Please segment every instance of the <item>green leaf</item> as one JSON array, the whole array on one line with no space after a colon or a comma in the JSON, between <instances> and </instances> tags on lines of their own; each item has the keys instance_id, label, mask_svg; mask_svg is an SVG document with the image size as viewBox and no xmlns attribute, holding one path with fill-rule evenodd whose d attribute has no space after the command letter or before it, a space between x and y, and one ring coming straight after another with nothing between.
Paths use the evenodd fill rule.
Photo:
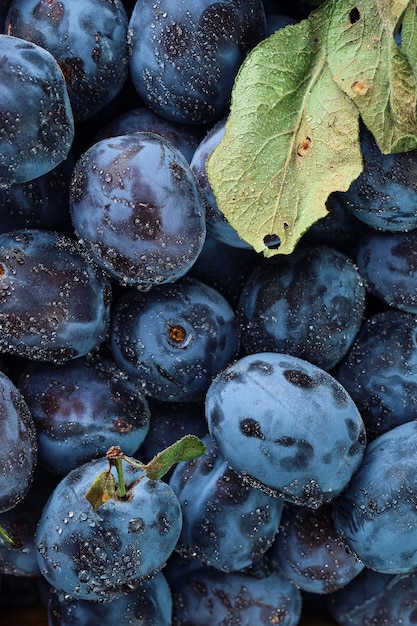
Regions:
<instances>
[{"instance_id":1,"label":"green leaf","mask_svg":"<svg viewBox=\"0 0 417 626\"><path fill-rule=\"evenodd\" d=\"M252 245L255 250L269 256L279 253L291 253L302 234L315 222L328 213L325 204L328 197L333 191L345 191L362 170L362 160L359 145L358 110L352 101L339 89L328 67L326 48L328 24L333 3L326 2L306 20L279 30L261 43L250 53L241 67L234 85L230 112L223 139L207 160L208 177L219 208L241 237Z\"/></svg>"},{"instance_id":2,"label":"green leaf","mask_svg":"<svg viewBox=\"0 0 417 626\"><path fill-rule=\"evenodd\" d=\"M200 456L205 453L206 447L202 441L195 435L186 435L176 442L159 453L147 464L142 467L146 473L147 477L153 480L159 480L168 472L173 465L179 462L192 460Z\"/></svg>"},{"instance_id":3,"label":"green leaf","mask_svg":"<svg viewBox=\"0 0 417 626\"><path fill-rule=\"evenodd\" d=\"M415 66L415 48L412 53L409 48L410 40L408 31L406 44L409 50L409 58L395 43L394 37L397 32L406 9L414 3L407 0L339 0L334 2L328 31L327 50L328 63L334 79L342 90L348 95L359 109L362 120L374 136L379 147L383 153L390 153L406 151L417 148L417 129L416 112L417 96L415 72L409 62L412 58ZM406 20L412 19L410 10Z\"/></svg>"},{"instance_id":4,"label":"green leaf","mask_svg":"<svg viewBox=\"0 0 417 626\"><path fill-rule=\"evenodd\" d=\"M115 491L115 480L111 472L108 470L98 474L85 494L85 496L90 503L95 512L99 507L110 499L114 497Z\"/></svg>"},{"instance_id":5,"label":"green leaf","mask_svg":"<svg viewBox=\"0 0 417 626\"><path fill-rule=\"evenodd\" d=\"M266 256L291 253L301 236L315 222L326 215L326 200L334 191L346 191L362 170L358 125L360 117L375 138L382 152L391 153L417 149L417 19L416 0L327 0L306 20L278 31L262 42L249 54L238 73L232 94L231 108L224 138L207 160L208 177L220 210L242 238ZM398 47L394 38L402 25L402 48Z\"/></svg>"},{"instance_id":6,"label":"green leaf","mask_svg":"<svg viewBox=\"0 0 417 626\"><path fill-rule=\"evenodd\" d=\"M401 50L408 60L414 73L415 78L417 79L417 0L410 0L403 17L401 29Z\"/></svg>"}]
</instances>

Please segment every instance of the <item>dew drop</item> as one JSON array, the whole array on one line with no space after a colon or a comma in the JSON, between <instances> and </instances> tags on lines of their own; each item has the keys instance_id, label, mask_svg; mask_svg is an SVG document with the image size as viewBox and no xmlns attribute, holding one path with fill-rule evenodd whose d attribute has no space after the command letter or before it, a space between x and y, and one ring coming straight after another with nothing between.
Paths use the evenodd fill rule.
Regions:
<instances>
[{"instance_id":1,"label":"dew drop","mask_svg":"<svg viewBox=\"0 0 417 626\"><path fill-rule=\"evenodd\" d=\"M143 519L139 517L140 518L133 518L129 520L129 531L132 532L143 532L145 528L145 523Z\"/></svg>"},{"instance_id":2,"label":"dew drop","mask_svg":"<svg viewBox=\"0 0 417 626\"><path fill-rule=\"evenodd\" d=\"M78 573L78 577L79 581L83 583L87 583L90 579L91 575L90 574L87 570L82 570Z\"/></svg>"}]
</instances>

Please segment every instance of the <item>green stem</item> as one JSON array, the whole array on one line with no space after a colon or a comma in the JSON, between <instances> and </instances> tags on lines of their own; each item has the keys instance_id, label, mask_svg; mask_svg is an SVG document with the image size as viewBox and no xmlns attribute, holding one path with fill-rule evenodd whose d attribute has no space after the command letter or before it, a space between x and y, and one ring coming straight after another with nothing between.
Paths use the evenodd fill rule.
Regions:
<instances>
[{"instance_id":1,"label":"green stem","mask_svg":"<svg viewBox=\"0 0 417 626\"><path fill-rule=\"evenodd\" d=\"M122 464L122 459L119 458L111 461L112 465L116 468L117 476L117 488L116 493L118 498L123 499L126 497L126 486L125 482L123 469Z\"/></svg>"},{"instance_id":2,"label":"green stem","mask_svg":"<svg viewBox=\"0 0 417 626\"><path fill-rule=\"evenodd\" d=\"M15 539L11 537L10 536L2 525L0 525L0 537L2 538L13 547L17 547L17 543Z\"/></svg>"},{"instance_id":3,"label":"green stem","mask_svg":"<svg viewBox=\"0 0 417 626\"><path fill-rule=\"evenodd\" d=\"M107 452L106 456L111 466L116 467L117 477L117 487L116 494L119 499L124 499L126 496L126 485L125 481L123 468L122 464L122 460L126 458L119 446L112 446Z\"/></svg>"},{"instance_id":4,"label":"green stem","mask_svg":"<svg viewBox=\"0 0 417 626\"><path fill-rule=\"evenodd\" d=\"M157 454L146 464L139 463L126 456L122 455L125 461L136 467L143 469L149 479L154 480L159 480L170 470L172 466L180 462L192 460L200 456L205 453L206 448L204 444L199 438L194 435L186 435Z\"/></svg>"}]
</instances>

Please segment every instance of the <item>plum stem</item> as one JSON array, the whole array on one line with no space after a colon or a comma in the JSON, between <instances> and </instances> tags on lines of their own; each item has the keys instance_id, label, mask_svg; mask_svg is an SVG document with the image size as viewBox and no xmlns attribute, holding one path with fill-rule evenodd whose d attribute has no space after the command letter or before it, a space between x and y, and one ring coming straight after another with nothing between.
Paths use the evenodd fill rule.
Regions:
<instances>
[{"instance_id":1,"label":"plum stem","mask_svg":"<svg viewBox=\"0 0 417 626\"><path fill-rule=\"evenodd\" d=\"M0 537L9 544L13 547L15 548L19 547L20 541L10 536L2 525L0 525Z\"/></svg>"},{"instance_id":2,"label":"plum stem","mask_svg":"<svg viewBox=\"0 0 417 626\"><path fill-rule=\"evenodd\" d=\"M192 460L204 454L206 450L204 443L196 435L186 435L157 454L147 464L143 464L123 455L124 460L134 466L143 470L148 478L152 480L159 480L170 470L172 466L180 462Z\"/></svg>"},{"instance_id":3,"label":"plum stem","mask_svg":"<svg viewBox=\"0 0 417 626\"><path fill-rule=\"evenodd\" d=\"M123 454L119 446L113 446L107 451L106 456L111 466L115 467L117 474L117 487L116 494L119 499L126 499L126 486L122 464L122 460L126 460L127 457Z\"/></svg>"},{"instance_id":4,"label":"plum stem","mask_svg":"<svg viewBox=\"0 0 417 626\"><path fill-rule=\"evenodd\" d=\"M183 461L190 461L204 454L206 450L205 444L196 435L186 435L154 456L146 465L125 455L119 446L111 446L105 455L109 463L109 468L97 476L84 495L90 503L94 511L114 497L120 500L128 500L129 496L125 480L123 468L123 461L142 470L148 479L157 481L167 473L173 465ZM112 466L117 470L117 485L111 470Z\"/></svg>"}]
</instances>

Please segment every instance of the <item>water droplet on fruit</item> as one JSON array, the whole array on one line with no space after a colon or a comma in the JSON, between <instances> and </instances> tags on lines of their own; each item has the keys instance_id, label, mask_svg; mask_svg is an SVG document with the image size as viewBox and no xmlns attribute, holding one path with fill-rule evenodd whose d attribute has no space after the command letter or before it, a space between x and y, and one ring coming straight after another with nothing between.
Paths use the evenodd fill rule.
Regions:
<instances>
[{"instance_id":1,"label":"water droplet on fruit","mask_svg":"<svg viewBox=\"0 0 417 626\"><path fill-rule=\"evenodd\" d=\"M141 518L131 518L129 522L129 531L132 532L143 532L145 528L145 523L143 519Z\"/></svg>"},{"instance_id":2,"label":"water droplet on fruit","mask_svg":"<svg viewBox=\"0 0 417 626\"><path fill-rule=\"evenodd\" d=\"M98 547L97 547L94 552L96 557L102 561L106 561L107 558L106 553L102 548Z\"/></svg>"},{"instance_id":3,"label":"water droplet on fruit","mask_svg":"<svg viewBox=\"0 0 417 626\"><path fill-rule=\"evenodd\" d=\"M83 583L87 583L90 579L91 576L90 573L85 570L81 570L78 574L78 577L79 581Z\"/></svg>"}]
</instances>

